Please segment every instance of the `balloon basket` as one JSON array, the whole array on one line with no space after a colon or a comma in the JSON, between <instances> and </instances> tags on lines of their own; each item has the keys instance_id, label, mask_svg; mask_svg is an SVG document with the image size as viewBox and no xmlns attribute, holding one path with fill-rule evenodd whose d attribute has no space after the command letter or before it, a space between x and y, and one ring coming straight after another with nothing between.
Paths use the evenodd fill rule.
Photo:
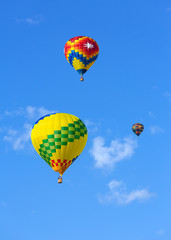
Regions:
<instances>
[{"instance_id":1,"label":"balloon basket","mask_svg":"<svg viewBox=\"0 0 171 240\"><path fill-rule=\"evenodd\" d=\"M84 78L82 77L79 79L82 81L84 81Z\"/></svg>"},{"instance_id":2,"label":"balloon basket","mask_svg":"<svg viewBox=\"0 0 171 240\"><path fill-rule=\"evenodd\" d=\"M59 176L58 181L59 184L63 182L62 179L62 177L60 177Z\"/></svg>"}]
</instances>

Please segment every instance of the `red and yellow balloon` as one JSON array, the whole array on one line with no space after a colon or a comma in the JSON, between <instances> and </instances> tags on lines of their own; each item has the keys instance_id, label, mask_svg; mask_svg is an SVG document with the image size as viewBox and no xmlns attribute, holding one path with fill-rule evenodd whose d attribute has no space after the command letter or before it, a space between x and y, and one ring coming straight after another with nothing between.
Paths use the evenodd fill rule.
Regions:
<instances>
[{"instance_id":1,"label":"red and yellow balloon","mask_svg":"<svg viewBox=\"0 0 171 240\"><path fill-rule=\"evenodd\" d=\"M92 39L92 38L85 36L80 36L72 38L65 44L64 50L64 53L67 60L81 76L81 81L83 81L83 74L93 65L97 58L99 53L99 47L95 40Z\"/></svg>"}]
</instances>

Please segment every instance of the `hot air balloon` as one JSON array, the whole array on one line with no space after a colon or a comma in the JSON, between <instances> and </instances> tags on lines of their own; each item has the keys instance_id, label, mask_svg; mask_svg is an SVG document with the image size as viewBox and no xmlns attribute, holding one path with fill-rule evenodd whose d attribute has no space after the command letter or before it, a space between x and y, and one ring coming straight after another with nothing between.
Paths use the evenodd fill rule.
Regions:
<instances>
[{"instance_id":1,"label":"hot air balloon","mask_svg":"<svg viewBox=\"0 0 171 240\"><path fill-rule=\"evenodd\" d=\"M58 183L62 183L62 175L66 170L76 159L80 155L84 148L86 144L87 140L87 136L88 136L86 127L82 121L77 117L73 115L65 113L54 113L42 117L35 123L32 129L31 136L32 143L34 147L38 153L54 171L58 172L61 175L58 179Z\"/></svg>"},{"instance_id":2,"label":"hot air balloon","mask_svg":"<svg viewBox=\"0 0 171 240\"><path fill-rule=\"evenodd\" d=\"M133 132L138 136L143 132L144 128L144 126L142 125L143 124L137 123L133 125L132 128Z\"/></svg>"},{"instance_id":3,"label":"hot air balloon","mask_svg":"<svg viewBox=\"0 0 171 240\"><path fill-rule=\"evenodd\" d=\"M89 37L83 36L80 36L72 38L65 44L64 50L64 53L67 60L81 76L81 81L83 81L83 75L93 64L96 60L98 56L99 52L99 48L97 43L96 42L96 41Z\"/></svg>"}]
</instances>

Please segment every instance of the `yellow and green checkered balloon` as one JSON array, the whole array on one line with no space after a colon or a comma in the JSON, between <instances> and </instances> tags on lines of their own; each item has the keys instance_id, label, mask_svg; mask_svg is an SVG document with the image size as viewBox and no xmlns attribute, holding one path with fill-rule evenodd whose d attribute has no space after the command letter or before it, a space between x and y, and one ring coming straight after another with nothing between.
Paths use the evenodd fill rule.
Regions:
<instances>
[{"instance_id":1,"label":"yellow and green checkered balloon","mask_svg":"<svg viewBox=\"0 0 171 240\"><path fill-rule=\"evenodd\" d=\"M65 113L55 113L53 114L47 115L39 119L34 125L31 134L31 139L34 147L40 156L47 162L49 166L51 166L54 171L58 172L62 176L66 170L75 160L79 156L83 150L86 144L87 140L87 136L88 136L86 127L82 121L77 117L73 115Z\"/></svg>"}]
</instances>

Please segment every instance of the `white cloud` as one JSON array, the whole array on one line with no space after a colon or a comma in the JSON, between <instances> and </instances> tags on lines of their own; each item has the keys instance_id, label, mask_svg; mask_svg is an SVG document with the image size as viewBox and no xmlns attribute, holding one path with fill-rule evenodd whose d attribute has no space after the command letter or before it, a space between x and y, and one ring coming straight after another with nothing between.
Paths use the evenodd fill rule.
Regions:
<instances>
[{"instance_id":1,"label":"white cloud","mask_svg":"<svg viewBox=\"0 0 171 240\"><path fill-rule=\"evenodd\" d=\"M6 116L13 116L11 117L15 116L19 116L24 114L24 109L20 107L21 108L15 109L17 110L10 111L6 110L4 114Z\"/></svg>"},{"instance_id":2,"label":"white cloud","mask_svg":"<svg viewBox=\"0 0 171 240\"><path fill-rule=\"evenodd\" d=\"M42 106L40 107L31 106L27 106L26 108L21 107L17 109L12 111L6 110L4 114L0 116L2 116L3 119L5 116L14 117L20 116L29 120L31 119L35 119L35 121L39 118L45 115L52 113L57 112L56 110L49 110Z\"/></svg>"},{"instance_id":3,"label":"white cloud","mask_svg":"<svg viewBox=\"0 0 171 240\"><path fill-rule=\"evenodd\" d=\"M43 17L41 16L34 16L36 17L24 18L15 18L16 22L19 23L26 23L32 25L38 24L42 22L43 21Z\"/></svg>"},{"instance_id":4,"label":"white cloud","mask_svg":"<svg viewBox=\"0 0 171 240\"><path fill-rule=\"evenodd\" d=\"M116 163L126 158L130 157L134 154L134 150L137 146L137 142L131 138L124 138L123 141L115 140L111 141L109 147L105 146L105 142L104 138L99 136L99 137L94 138L93 143L93 145L90 151L90 153L93 157L95 161L95 167L98 168L108 168L112 169Z\"/></svg>"},{"instance_id":5,"label":"white cloud","mask_svg":"<svg viewBox=\"0 0 171 240\"><path fill-rule=\"evenodd\" d=\"M163 133L164 131L165 130L157 126L150 126L150 131L152 134Z\"/></svg>"},{"instance_id":6,"label":"white cloud","mask_svg":"<svg viewBox=\"0 0 171 240\"><path fill-rule=\"evenodd\" d=\"M35 114L36 110L36 107L31 106L27 106L26 108L26 112L27 112L29 118L33 118Z\"/></svg>"},{"instance_id":7,"label":"white cloud","mask_svg":"<svg viewBox=\"0 0 171 240\"><path fill-rule=\"evenodd\" d=\"M125 205L129 204L134 201L138 201L141 202L146 200L152 197L154 194L149 192L146 189L134 190L128 193L127 192L124 185L121 181L112 180L108 185L109 189L109 192L105 195L99 195L99 197L98 199L100 203L108 203L106 204L112 203L116 203L120 205Z\"/></svg>"},{"instance_id":8,"label":"white cloud","mask_svg":"<svg viewBox=\"0 0 171 240\"><path fill-rule=\"evenodd\" d=\"M158 86L154 85L153 88L154 89L158 89Z\"/></svg>"},{"instance_id":9,"label":"white cloud","mask_svg":"<svg viewBox=\"0 0 171 240\"><path fill-rule=\"evenodd\" d=\"M165 232L164 229L161 229L157 231L157 235L164 235Z\"/></svg>"},{"instance_id":10,"label":"white cloud","mask_svg":"<svg viewBox=\"0 0 171 240\"><path fill-rule=\"evenodd\" d=\"M28 106L25 108L21 108L21 107L16 110L11 111L7 111L3 114L3 118L8 117L9 121L9 118L13 118L17 119L12 121L13 125L12 127L6 127L3 131L5 135L3 136L3 140L10 143L12 146L13 150L22 150L26 147L30 140L31 132L32 127L35 121L36 121L41 117L48 114L56 112L55 110L51 111L43 107ZM19 129L14 125L17 121L18 117L19 118L21 123L23 120L23 124L21 124Z\"/></svg>"},{"instance_id":11,"label":"white cloud","mask_svg":"<svg viewBox=\"0 0 171 240\"><path fill-rule=\"evenodd\" d=\"M99 124L93 122L87 119L85 120L84 121L84 122L88 130L88 133L94 133L98 131Z\"/></svg>"},{"instance_id":12,"label":"white cloud","mask_svg":"<svg viewBox=\"0 0 171 240\"><path fill-rule=\"evenodd\" d=\"M11 143L14 150L20 150L24 149L26 145L30 139L32 126L31 124L24 124L24 126L22 130L23 131L19 131L10 129L7 134L7 135L4 136L4 141L6 141Z\"/></svg>"},{"instance_id":13,"label":"white cloud","mask_svg":"<svg viewBox=\"0 0 171 240\"><path fill-rule=\"evenodd\" d=\"M111 129L107 129L106 131L108 135L111 135L112 134L112 130Z\"/></svg>"},{"instance_id":14,"label":"white cloud","mask_svg":"<svg viewBox=\"0 0 171 240\"><path fill-rule=\"evenodd\" d=\"M49 110L43 107L38 107L40 108L32 106L27 106L25 110L27 118L31 119L35 118L37 119L45 115L50 114L56 112L55 110Z\"/></svg>"},{"instance_id":15,"label":"white cloud","mask_svg":"<svg viewBox=\"0 0 171 240\"><path fill-rule=\"evenodd\" d=\"M28 23L33 24L39 24L40 22L40 18L36 17L31 17L33 18L27 18L24 20Z\"/></svg>"},{"instance_id":16,"label":"white cloud","mask_svg":"<svg viewBox=\"0 0 171 240\"><path fill-rule=\"evenodd\" d=\"M49 110L43 107L39 107L41 108L38 108L38 112L39 116L43 116L48 114L58 112L54 110Z\"/></svg>"},{"instance_id":17,"label":"white cloud","mask_svg":"<svg viewBox=\"0 0 171 240\"><path fill-rule=\"evenodd\" d=\"M150 111L148 113L149 117L154 118L156 117L154 113Z\"/></svg>"},{"instance_id":18,"label":"white cloud","mask_svg":"<svg viewBox=\"0 0 171 240\"><path fill-rule=\"evenodd\" d=\"M169 92L165 92L164 96L169 100L170 103L171 101L171 93Z\"/></svg>"},{"instance_id":19,"label":"white cloud","mask_svg":"<svg viewBox=\"0 0 171 240\"><path fill-rule=\"evenodd\" d=\"M7 207L7 203L3 201L2 200L1 205L2 207L6 208Z\"/></svg>"}]
</instances>

